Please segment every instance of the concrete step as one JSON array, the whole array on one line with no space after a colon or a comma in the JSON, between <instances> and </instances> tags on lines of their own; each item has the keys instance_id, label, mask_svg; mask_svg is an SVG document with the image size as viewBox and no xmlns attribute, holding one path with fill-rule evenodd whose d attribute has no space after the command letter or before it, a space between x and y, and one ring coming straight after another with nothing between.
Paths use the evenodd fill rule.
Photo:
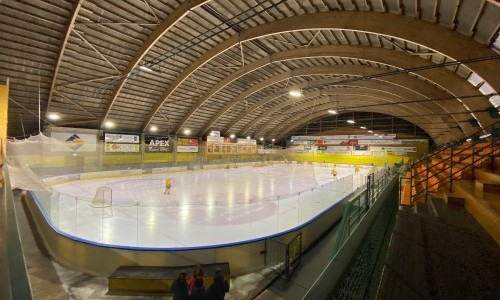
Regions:
<instances>
[{"instance_id":1,"label":"concrete step","mask_svg":"<svg viewBox=\"0 0 500 300\"><path fill-rule=\"evenodd\" d=\"M445 191L444 194L444 201L449 205L464 206L465 204L465 198L460 194L447 191Z\"/></svg>"},{"instance_id":2,"label":"concrete step","mask_svg":"<svg viewBox=\"0 0 500 300\"><path fill-rule=\"evenodd\" d=\"M462 180L454 183L453 188L453 192L461 196L465 199L465 207L470 214L478 221L493 238L500 244L500 194L496 193L486 192L477 189L473 182L466 180Z\"/></svg>"},{"instance_id":3,"label":"concrete step","mask_svg":"<svg viewBox=\"0 0 500 300\"><path fill-rule=\"evenodd\" d=\"M475 184L476 189L477 189L483 192L494 193L498 193L500 196L500 183L498 183L490 181L475 180L474 182Z\"/></svg>"},{"instance_id":4,"label":"concrete step","mask_svg":"<svg viewBox=\"0 0 500 300\"><path fill-rule=\"evenodd\" d=\"M500 184L500 175L495 173L489 172L488 170L480 169L476 169L474 172L474 176L476 180L484 181L486 182L490 182L498 184Z\"/></svg>"}]
</instances>

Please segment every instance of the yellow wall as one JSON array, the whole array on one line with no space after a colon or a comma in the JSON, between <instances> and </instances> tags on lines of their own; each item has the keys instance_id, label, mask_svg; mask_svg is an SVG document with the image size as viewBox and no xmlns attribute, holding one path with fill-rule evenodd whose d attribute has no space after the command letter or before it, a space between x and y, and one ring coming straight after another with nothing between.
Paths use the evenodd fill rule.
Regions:
<instances>
[{"instance_id":1,"label":"yellow wall","mask_svg":"<svg viewBox=\"0 0 500 300\"><path fill-rule=\"evenodd\" d=\"M3 179L2 174L3 158L6 154L6 142L5 138L7 137L8 109L8 85L0 85L0 148L1 146L0 153L0 188L3 187Z\"/></svg>"},{"instance_id":2,"label":"yellow wall","mask_svg":"<svg viewBox=\"0 0 500 300\"><path fill-rule=\"evenodd\" d=\"M357 164L368 165L373 163L375 165L384 165L385 163L390 164L398 163L402 161L407 162L408 157L404 156L399 156L388 154L385 156L365 156L343 155L321 154L314 154L293 154L287 155L288 159L292 160L303 161L308 161L323 162L345 164Z\"/></svg>"},{"instance_id":3,"label":"yellow wall","mask_svg":"<svg viewBox=\"0 0 500 300\"><path fill-rule=\"evenodd\" d=\"M7 119L8 113L8 96L9 90L7 85L2 84L1 86L0 84L0 138L4 139L5 138L7 137L7 127L8 117Z\"/></svg>"},{"instance_id":4,"label":"yellow wall","mask_svg":"<svg viewBox=\"0 0 500 300\"><path fill-rule=\"evenodd\" d=\"M120 164L136 164L141 163L141 154L139 153L128 153L112 154L106 153L103 157L103 162L105 165Z\"/></svg>"},{"instance_id":5,"label":"yellow wall","mask_svg":"<svg viewBox=\"0 0 500 300\"><path fill-rule=\"evenodd\" d=\"M161 152L150 153L146 152L148 153L144 153L144 163L156 163L169 162L173 162L173 153L159 153Z\"/></svg>"},{"instance_id":6,"label":"yellow wall","mask_svg":"<svg viewBox=\"0 0 500 300\"><path fill-rule=\"evenodd\" d=\"M198 157L198 153L177 153L177 162L183 162L190 161Z\"/></svg>"}]
</instances>

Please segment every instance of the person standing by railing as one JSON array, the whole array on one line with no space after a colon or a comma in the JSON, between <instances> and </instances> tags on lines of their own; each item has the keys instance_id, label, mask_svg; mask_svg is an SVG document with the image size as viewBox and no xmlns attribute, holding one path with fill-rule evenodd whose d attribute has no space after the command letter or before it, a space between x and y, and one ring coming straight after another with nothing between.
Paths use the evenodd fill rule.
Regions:
<instances>
[{"instance_id":1,"label":"person standing by railing","mask_svg":"<svg viewBox=\"0 0 500 300\"><path fill-rule=\"evenodd\" d=\"M171 287L171 291L173 294L173 300L186 300L190 299L188 292L188 287L186 279L186 273L184 272L180 272L178 276L174 281Z\"/></svg>"},{"instance_id":2,"label":"person standing by railing","mask_svg":"<svg viewBox=\"0 0 500 300\"><path fill-rule=\"evenodd\" d=\"M221 269L217 268L214 274L213 281L213 282L209 289L209 292L211 299L216 300L223 300L225 296L226 293L229 292L229 284L224 279Z\"/></svg>"}]
</instances>

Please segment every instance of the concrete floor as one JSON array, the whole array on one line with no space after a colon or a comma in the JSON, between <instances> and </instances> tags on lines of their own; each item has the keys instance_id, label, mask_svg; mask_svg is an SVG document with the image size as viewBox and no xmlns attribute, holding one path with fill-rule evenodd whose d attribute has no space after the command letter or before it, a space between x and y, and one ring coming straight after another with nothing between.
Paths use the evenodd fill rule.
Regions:
<instances>
[{"instance_id":1,"label":"concrete floor","mask_svg":"<svg viewBox=\"0 0 500 300\"><path fill-rule=\"evenodd\" d=\"M445 204L442 199L433 199L428 206L421 204L417 206L417 213L410 211L399 211L386 260L383 276L379 289L377 299L478 299L484 300L491 299L500 299L500 249L497 244L464 208Z\"/></svg>"}]
</instances>

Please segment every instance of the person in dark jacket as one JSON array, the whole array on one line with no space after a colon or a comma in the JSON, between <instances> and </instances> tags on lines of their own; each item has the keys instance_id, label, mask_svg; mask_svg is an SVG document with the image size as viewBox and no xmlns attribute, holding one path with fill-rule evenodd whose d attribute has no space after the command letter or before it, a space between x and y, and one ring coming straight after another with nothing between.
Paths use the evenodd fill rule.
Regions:
<instances>
[{"instance_id":1,"label":"person in dark jacket","mask_svg":"<svg viewBox=\"0 0 500 300\"><path fill-rule=\"evenodd\" d=\"M225 296L225 293L229 291L229 284L225 280L222 274L222 273L221 269L216 269L213 279L213 283L210 287L209 292L211 299L216 300L223 300Z\"/></svg>"},{"instance_id":2,"label":"person in dark jacket","mask_svg":"<svg viewBox=\"0 0 500 300\"><path fill-rule=\"evenodd\" d=\"M198 275L195 279L195 283L193 288L192 289L190 294L191 300L205 300L207 299L207 295L206 290L204 286L203 277L199 276Z\"/></svg>"},{"instance_id":3,"label":"person in dark jacket","mask_svg":"<svg viewBox=\"0 0 500 300\"><path fill-rule=\"evenodd\" d=\"M184 272L180 272L178 276L173 282L171 287L171 291L173 294L173 300L189 300L190 298L188 292L188 286L186 280L186 273Z\"/></svg>"}]
</instances>

